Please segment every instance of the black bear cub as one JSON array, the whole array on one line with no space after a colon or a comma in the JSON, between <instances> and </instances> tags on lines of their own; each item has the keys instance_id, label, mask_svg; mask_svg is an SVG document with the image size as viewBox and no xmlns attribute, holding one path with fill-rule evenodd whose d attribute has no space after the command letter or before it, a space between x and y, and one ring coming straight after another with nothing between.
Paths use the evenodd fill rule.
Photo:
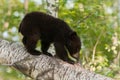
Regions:
<instances>
[{"instance_id":1,"label":"black bear cub","mask_svg":"<svg viewBox=\"0 0 120 80\"><path fill-rule=\"evenodd\" d=\"M62 20L51 16L47 14L40 12L33 12L26 14L21 23L20 22L19 31L23 36L23 37L22 41L28 52L33 55L40 55L40 52L36 50L35 51L36 45L38 40L41 40L41 49L43 53L47 55L52 56L51 54L47 52L48 49L51 43L53 43L55 47L56 55L58 57L63 60L68 62L69 63L74 64L75 62L69 58L67 53L69 52L71 56L75 58L75 59L79 59L74 55L78 54L81 48L81 44L80 39L76 33L76 32L71 29L70 28L67 23L66 23Z\"/></svg>"}]
</instances>

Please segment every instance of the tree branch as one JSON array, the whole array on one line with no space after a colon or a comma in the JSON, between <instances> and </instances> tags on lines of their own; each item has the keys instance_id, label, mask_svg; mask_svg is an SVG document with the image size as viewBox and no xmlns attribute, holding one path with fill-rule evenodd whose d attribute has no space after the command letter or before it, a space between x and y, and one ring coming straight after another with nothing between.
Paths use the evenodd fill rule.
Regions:
<instances>
[{"instance_id":1,"label":"tree branch","mask_svg":"<svg viewBox=\"0 0 120 80\"><path fill-rule=\"evenodd\" d=\"M23 73L24 74L36 80L113 80L113 79L97 74L96 74L93 72L88 71L84 69L80 66L78 64L72 65L62 61L63 60L58 59L54 57L50 57L42 54L39 56L33 56L28 53L27 52L24 47L23 48L20 44L16 43L9 42L5 40L0 39L0 64L5 65L11 66L17 69Z\"/></svg>"}]
</instances>

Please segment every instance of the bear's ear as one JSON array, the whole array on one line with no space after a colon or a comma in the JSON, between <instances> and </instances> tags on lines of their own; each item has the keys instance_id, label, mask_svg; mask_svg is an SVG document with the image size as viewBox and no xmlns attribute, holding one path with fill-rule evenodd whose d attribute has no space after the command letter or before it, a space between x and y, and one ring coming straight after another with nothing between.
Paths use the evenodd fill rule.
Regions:
<instances>
[{"instance_id":1,"label":"bear's ear","mask_svg":"<svg viewBox=\"0 0 120 80\"><path fill-rule=\"evenodd\" d=\"M74 31L75 32L70 33L70 38L71 40L75 40L77 35L78 34Z\"/></svg>"}]
</instances>

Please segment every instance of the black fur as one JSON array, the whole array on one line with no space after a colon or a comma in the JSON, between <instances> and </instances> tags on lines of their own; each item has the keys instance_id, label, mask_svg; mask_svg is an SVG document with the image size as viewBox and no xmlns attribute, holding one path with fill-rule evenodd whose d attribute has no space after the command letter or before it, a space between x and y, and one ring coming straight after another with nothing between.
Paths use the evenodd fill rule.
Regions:
<instances>
[{"instance_id":1,"label":"black fur","mask_svg":"<svg viewBox=\"0 0 120 80\"><path fill-rule=\"evenodd\" d=\"M56 53L57 56L61 59L70 63L74 63L75 62L70 59L69 58L67 52L68 51L72 57L75 57L74 54L78 54L81 48L81 44L80 39L77 35L76 32L75 32L71 29L70 28L63 20L56 18L44 13L40 12L32 12L27 14L26 14L21 23L19 27L19 33L20 31L23 36L23 40L22 41L26 48L29 53L33 55L39 55L40 53L39 51L35 50L36 46L38 40L41 40L41 43L42 47L41 48L43 53L47 55L52 56L52 55L47 52L48 49L50 44L53 43L55 47Z\"/></svg>"}]
</instances>

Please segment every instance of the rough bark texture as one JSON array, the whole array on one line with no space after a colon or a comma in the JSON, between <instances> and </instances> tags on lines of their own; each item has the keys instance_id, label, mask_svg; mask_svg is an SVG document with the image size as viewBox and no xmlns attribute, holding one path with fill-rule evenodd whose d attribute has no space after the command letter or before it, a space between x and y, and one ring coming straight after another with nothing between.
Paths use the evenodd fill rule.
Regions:
<instances>
[{"instance_id":1,"label":"rough bark texture","mask_svg":"<svg viewBox=\"0 0 120 80\"><path fill-rule=\"evenodd\" d=\"M42 54L39 56L32 56L28 53L26 52L25 48L20 45L21 44L9 42L5 40L0 39L0 64L14 67L15 68L22 72L24 74L36 80L113 80L113 79L97 74L94 73L84 69L79 65L78 64L72 65L62 61L59 59L52 57L47 56Z\"/></svg>"},{"instance_id":2,"label":"rough bark texture","mask_svg":"<svg viewBox=\"0 0 120 80\"><path fill-rule=\"evenodd\" d=\"M58 17L58 8L59 0L46 0L47 4L47 13L55 17Z\"/></svg>"}]
</instances>

